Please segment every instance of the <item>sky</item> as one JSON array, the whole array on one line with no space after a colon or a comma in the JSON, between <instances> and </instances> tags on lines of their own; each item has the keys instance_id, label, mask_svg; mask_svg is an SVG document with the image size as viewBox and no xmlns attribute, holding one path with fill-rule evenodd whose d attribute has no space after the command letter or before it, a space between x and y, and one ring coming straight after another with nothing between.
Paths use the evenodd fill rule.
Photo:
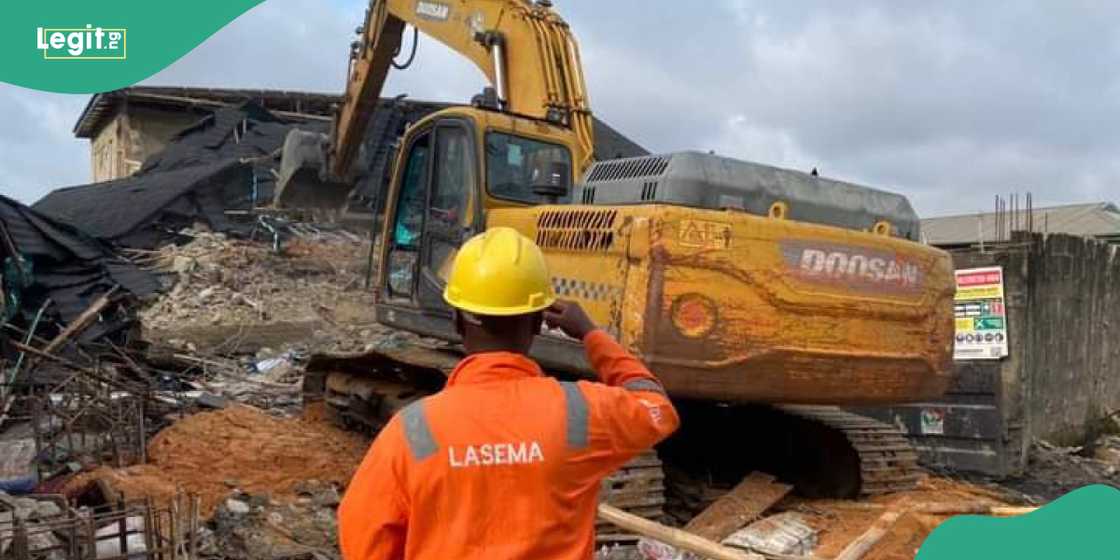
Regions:
<instances>
[{"instance_id":1,"label":"sky","mask_svg":"<svg viewBox=\"0 0 1120 560\"><path fill-rule=\"evenodd\" d=\"M797 0L793 2L713 0L698 3L662 0L553 0L579 40L594 113L651 151L700 150L803 171L817 167L822 175L906 194L922 216L990 211L995 194L1032 192L1036 206L1116 199L1120 180L1120 34L1113 29L1120 18L1120 3L1099 1L929 2ZM341 92L349 47L366 5L353 0L266 0L144 84L302 90ZM73 138L72 127L90 96L47 94L0 83L0 191L30 204L56 187L89 182L89 142ZM422 36L415 65L390 76L384 94L406 93L416 99L464 102L485 85L482 73L437 42Z\"/></svg>"}]
</instances>

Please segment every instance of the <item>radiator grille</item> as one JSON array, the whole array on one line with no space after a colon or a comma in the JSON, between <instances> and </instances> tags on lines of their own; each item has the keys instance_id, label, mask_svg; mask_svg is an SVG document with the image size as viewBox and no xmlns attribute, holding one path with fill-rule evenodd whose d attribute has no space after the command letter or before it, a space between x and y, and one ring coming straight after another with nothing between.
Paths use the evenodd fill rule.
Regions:
<instances>
[{"instance_id":1,"label":"radiator grille","mask_svg":"<svg viewBox=\"0 0 1120 560\"><path fill-rule=\"evenodd\" d=\"M584 251L601 251L609 249L614 241L614 225L618 216L618 210L552 210L543 212L538 217L536 243L543 248Z\"/></svg>"},{"instance_id":2,"label":"radiator grille","mask_svg":"<svg viewBox=\"0 0 1120 560\"><path fill-rule=\"evenodd\" d=\"M586 186L582 189L581 204L593 204L595 200L596 192L596 187Z\"/></svg>"},{"instance_id":3,"label":"radiator grille","mask_svg":"<svg viewBox=\"0 0 1120 560\"><path fill-rule=\"evenodd\" d=\"M611 181L615 180L648 177L659 177L664 173L669 164L669 159L662 156L648 156L646 157L623 159L596 163L587 178L587 182Z\"/></svg>"}]
</instances>

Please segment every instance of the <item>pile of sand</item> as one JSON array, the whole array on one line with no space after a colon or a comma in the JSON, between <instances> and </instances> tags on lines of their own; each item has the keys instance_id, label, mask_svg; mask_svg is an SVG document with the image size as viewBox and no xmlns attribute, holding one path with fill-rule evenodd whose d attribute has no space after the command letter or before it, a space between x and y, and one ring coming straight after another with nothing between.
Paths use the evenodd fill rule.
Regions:
<instances>
[{"instance_id":1,"label":"pile of sand","mask_svg":"<svg viewBox=\"0 0 1120 560\"><path fill-rule=\"evenodd\" d=\"M278 502L295 498L293 489L297 483L309 480L327 481L343 488L348 483L368 448L368 440L357 434L340 430L318 419L275 418L249 407L235 406L224 410L198 414L183 419L156 435L148 445L149 464L119 469L102 468L82 476L78 483L99 478L127 498L151 497L158 501L169 500L178 490L200 496L203 515L207 518L234 489L251 494L263 494Z\"/></svg>"}]
</instances>

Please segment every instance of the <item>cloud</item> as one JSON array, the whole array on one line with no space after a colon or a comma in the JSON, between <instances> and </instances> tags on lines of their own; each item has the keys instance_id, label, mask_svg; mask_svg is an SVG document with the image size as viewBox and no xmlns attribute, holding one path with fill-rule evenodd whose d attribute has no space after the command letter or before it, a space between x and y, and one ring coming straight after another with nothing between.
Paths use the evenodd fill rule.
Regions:
<instances>
[{"instance_id":1,"label":"cloud","mask_svg":"<svg viewBox=\"0 0 1120 560\"><path fill-rule=\"evenodd\" d=\"M818 0L788 4L753 0L719 0L698 5L664 1L617 0L610 2L557 2L580 42L594 110L598 116L654 151L695 149L805 170L817 166L824 175L905 193L925 215L988 209L994 194L1031 190L1040 204L1107 199L1120 181L1120 137L1113 128L1120 116L1120 76L1112 66L1120 54L1120 37L1110 29L1120 16L1120 4L1080 2L981 3L958 1L918 4L876 0L852 4ZM268 0L148 82L153 84L342 91L348 48L366 5L362 1ZM68 138L83 101L0 86L0 118L21 123L0 131L0 185L15 185L32 200L49 187L88 177L87 147ZM436 41L422 37L414 67L390 75L385 94L407 93L417 98L464 102L484 85L481 73Z\"/></svg>"},{"instance_id":2,"label":"cloud","mask_svg":"<svg viewBox=\"0 0 1120 560\"><path fill-rule=\"evenodd\" d=\"M26 203L35 201L50 188L84 183L90 179L89 155L85 143L74 138L70 129L87 100L88 96L44 93L8 85L0 85L0 179L0 193Z\"/></svg>"}]
</instances>

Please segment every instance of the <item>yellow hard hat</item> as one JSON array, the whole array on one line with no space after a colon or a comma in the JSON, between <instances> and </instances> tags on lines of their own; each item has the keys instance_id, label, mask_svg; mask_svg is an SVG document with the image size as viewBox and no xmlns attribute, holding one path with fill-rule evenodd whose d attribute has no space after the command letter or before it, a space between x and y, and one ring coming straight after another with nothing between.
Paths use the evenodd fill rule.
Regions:
<instances>
[{"instance_id":1,"label":"yellow hard hat","mask_svg":"<svg viewBox=\"0 0 1120 560\"><path fill-rule=\"evenodd\" d=\"M544 255L535 243L512 228L495 227L473 237L462 246L456 256L443 297L447 303L456 308L481 315L508 316L532 313L548 308L556 299Z\"/></svg>"}]
</instances>

